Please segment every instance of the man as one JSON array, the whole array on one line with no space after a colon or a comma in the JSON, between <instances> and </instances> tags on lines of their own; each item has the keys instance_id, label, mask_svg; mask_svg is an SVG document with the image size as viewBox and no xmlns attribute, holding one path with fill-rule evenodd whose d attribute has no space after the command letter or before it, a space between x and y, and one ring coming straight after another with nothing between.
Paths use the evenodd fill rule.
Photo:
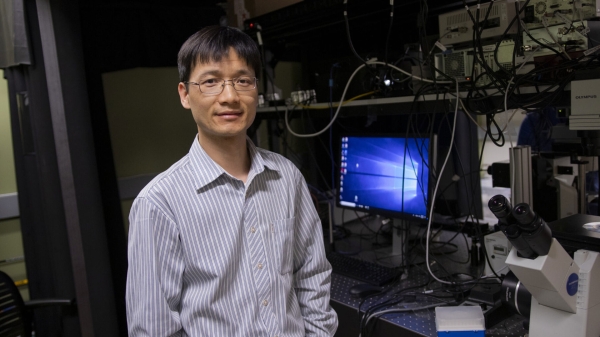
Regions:
<instances>
[{"instance_id":1,"label":"man","mask_svg":"<svg viewBox=\"0 0 600 337\"><path fill-rule=\"evenodd\" d=\"M337 327L337 316L329 305L330 266L325 257L321 226L303 177L293 164L281 156L255 147L245 133L255 117L258 100L256 75L260 72L260 54L254 41L237 29L215 26L205 28L190 37L182 46L178 56L180 79L178 89L182 106L191 111L198 128L198 134L188 154L148 184L135 199L130 215L129 264L127 287L127 311L130 336L332 336Z\"/></svg>"}]
</instances>

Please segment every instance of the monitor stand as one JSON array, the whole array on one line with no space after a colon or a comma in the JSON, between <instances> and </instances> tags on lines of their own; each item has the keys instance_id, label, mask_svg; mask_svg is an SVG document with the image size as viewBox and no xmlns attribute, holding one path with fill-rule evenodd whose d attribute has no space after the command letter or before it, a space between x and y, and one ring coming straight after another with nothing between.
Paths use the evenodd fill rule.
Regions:
<instances>
[{"instance_id":1,"label":"monitor stand","mask_svg":"<svg viewBox=\"0 0 600 337\"><path fill-rule=\"evenodd\" d=\"M392 247L392 253L394 256L403 254L404 247L406 235L406 230L402 229L408 229L410 224L407 220L397 219L392 219L393 223Z\"/></svg>"}]
</instances>

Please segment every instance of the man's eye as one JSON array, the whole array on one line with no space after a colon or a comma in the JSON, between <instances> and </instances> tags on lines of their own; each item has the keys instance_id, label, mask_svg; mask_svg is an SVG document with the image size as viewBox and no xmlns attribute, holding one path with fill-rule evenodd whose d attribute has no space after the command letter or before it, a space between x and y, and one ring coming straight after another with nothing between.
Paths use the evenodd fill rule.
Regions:
<instances>
[{"instance_id":1,"label":"man's eye","mask_svg":"<svg viewBox=\"0 0 600 337\"><path fill-rule=\"evenodd\" d=\"M249 78L240 78L237 80L237 84L244 85L250 85L252 80Z\"/></svg>"},{"instance_id":2,"label":"man's eye","mask_svg":"<svg viewBox=\"0 0 600 337\"><path fill-rule=\"evenodd\" d=\"M217 79L208 79L203 81L200 83L204 86L214 86L218 85L220 81Z\"/></svg>"}]
</instances>

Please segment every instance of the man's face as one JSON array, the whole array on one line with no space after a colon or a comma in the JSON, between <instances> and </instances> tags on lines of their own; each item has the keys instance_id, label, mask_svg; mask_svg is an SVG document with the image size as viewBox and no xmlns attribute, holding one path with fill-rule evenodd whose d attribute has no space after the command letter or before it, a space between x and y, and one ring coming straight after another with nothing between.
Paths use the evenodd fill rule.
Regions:
<instances>
[{"instance_id":1,"label":"man's face","mask_svg":"<svg viewBox=\"0 0 600 337\"><path fill-rule=\"evenodd\" d=\"M258 101L257 89L246 91L237 91L232 87L232 82L228 81L219 95L207 95L201 92L197 85L189 84L187 91L184 83L179 83L178 89L183 107L187 109L191 109L193 117L198 127L198 132L202 138L220 139L246 137L246 131L254 120ZM190 82L202 83L208 79L217 78L228 80L242 76L255 77L255 73L232 47L227 56L222 58L220 62L198 63L193 69L189 79Z\"/></svg>"}]
</instances>

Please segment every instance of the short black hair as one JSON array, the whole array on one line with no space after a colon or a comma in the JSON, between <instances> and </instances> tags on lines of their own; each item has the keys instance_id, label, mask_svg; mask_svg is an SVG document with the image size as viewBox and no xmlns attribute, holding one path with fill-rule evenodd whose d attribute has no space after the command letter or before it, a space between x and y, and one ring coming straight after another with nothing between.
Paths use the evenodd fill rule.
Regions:
<instances>
[{"instance_id":1,"label":"short black hair","mask_svg":"<svg viewBox=\"0 0 600 337\"><path fill-rule=\"evenodd\" d=\"M261 70L260 53L257 44L252 38L237 28L229 27L225 27L216 25L206 27L200 30L188 38L181 47L178 56L178 64L179 78L182 83L188 81L194 66L199 63L218 62L225 56L227 56L230 48L233 48L242 59L246 61L247 65L253 70L258 78Z\"/></svg>"}]
</instances>

